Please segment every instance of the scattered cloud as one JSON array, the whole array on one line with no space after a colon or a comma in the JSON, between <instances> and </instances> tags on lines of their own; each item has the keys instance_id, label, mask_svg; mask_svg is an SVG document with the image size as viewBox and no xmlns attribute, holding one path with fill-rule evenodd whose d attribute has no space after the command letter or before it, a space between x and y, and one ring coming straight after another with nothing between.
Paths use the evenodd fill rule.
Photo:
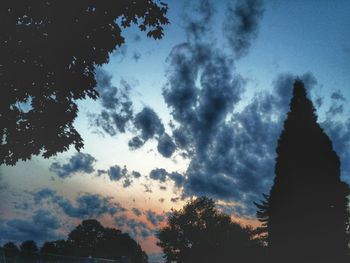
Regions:
<instances>
[{"instance_id":1,"label":"scattered cloud","mask_svg":"<svg viewBox=\"0 0 350 263\"><path fill-rule=\"evenodd\" d=\"M33 193L33 198L36 204L40 204L41 202L46 201L60 208L64 213L66 215L70 217L83 219L90 218L95 218L99 217L103 215L114 215L117 213L121 213L127 210L118 203L113 203L111 197L105 197L98 194L91 194L85 193L78 196L75 200L75 203L66 198L60 195L55 191L47 188L41 190Z\"/></svg>"},{"instance_id":2,"label":"scattered cloud","mask_svg":"<svg viewBox=\"0 0 350 263\"><path fill-rule=\"evenodd\" d=\"M164 133L159 139L157 149L160 154L164 157L168 158L172 156L176 149L176 146L172 139L168 134Z\"/></svg>"},{"instance_id":3,"label":"scattered cloud","mask_svg":"<svg viewBox=\"0 0 350 263\"><path fill-rule=\"evenodd\" d=\"M263 4L263 0L241 0L237 2L233 1L229 2L223 27L224 36L225 36L231 48L234 53L238 58L243 56L247 54L253 40L257 37L260 21L262 18L264 11Z\"/></svg>"},{"instance_id":4,"label":"scattered cloud","mask_svg":"<svg viewBox=\"0 0 350 263\"><path fill-rule=\"evenodd\" d=\"M164 168L156 168L150 171L149 177L153 180L159 181L159 182L163 183L167 181L168 179L174 182L174 183L177 188L181 188L183 185L185 181L185 177L179 173L177 172L170 172L172 173L167 172Z\"/></svg>"},{"instance_id":5,"label":"scattered cloud","mask_svg":"<svg viewBox=\"0 0 350 263\"><path fill-rule=\"evenodd\" d=\"M57 217L50 212L42 209L34 211L32 218L18 218L6 220L0 220L0 228L1 236L0 240L3 242L13 241L18 242L25 240L36 240L39 242L44 242L42 241L57 239L61 237L57 231L61 226L61 222L57 218Z\"/></svg>"},{"instance_id":6,"label":"scattered cloud","mask_svg":"<svg viewBox=\"0 0 350 263\"><path fill-rule=\"evenodd\" d=\"M131 86L122 78L118 87L112 84L112 75L106 71L98 67L95 72L97 83L97 89L100 95L99 100L101 104L102 110L99 114L89 114L89 118L91 122L95 127L99 128L106 133L112 136L116 135L118 133L125 133L127 128L128 123L132 120L133 116L133 105L130 96Z\"/></svg>"},{"instance_id":7,"label":"scattered cloud","mask_svg":"<svg viewBox=\"0 0 350 263\"><path fill-rule=\"evenodd\" d=\"M74 154L68 161L67 163L63 164L62 164L58 162L53 162L50 167L49 169L56 174L61 178L65 178L70 177L74 174L78 173L78 172L90 174L94 172L95 170L93 166L96 161L96 159L92 156L90 154L78 152L78 153Z\"/></svg>"},{"instance_id":8,"label":"scattered cloud","mask_svg":"<svg viewBox=\"0 0 350 263\"><path fill-rule=\"evenodd\" d=\"M98 170L97 172L97 176L106 175L107 175L110 180L118 182L118 181L122 180L122 184L124 188L126 188L132 185L133 181L133 179L137 179L141 177L140 173L136 171L132 171L130 174L125 165L123 168L118 165L114 165L109 168L110 169L104 170Z\"/></svg>"},{"instance_id":9,"label":"scattered cloud","mask_svg":"<svg viewBox=\"0 0 350 263\"><path fill-rule=\"evenodd\" d=\"M143 141L143 143L150 139L154 138L157 135L162 135L164 132L164 127L160 119L156 113L155 114L154 110L148 107L144 107L142 111L136 114L136 115L134 119L134 125L136 129L140 132L139 138Z\"/></svg>"},{"instance_id":10,"label":"scattered cloud","mask_svg":"<svg viewBox=\"0 0 350 263\"><path fill-rule=\"evenodd\" d=\"M341 101L345 102L346 100L346 99L340 90L336 90L338 91L334 91L331 95L331 99L339 101Z\"/></svg>"},{"instance_id":11,"label":"scattered cloud","mask_svg":"<svg viewBox=\"0 0 350 263\"><path fill-rule=\"evenodd\" d=\"M160 214L156 214L156 213L150 210L147 210L146 212L146 216L148 221L152 223L151 224L155 226L159 226L159 223L165 220L165 216Z\"/></svg>"},{"instance_id":12,"label":"scattered cloud","mask_svg":"<svg viewBox=\"0 0 350 263\"><path fill-rule=\"evenodd\" d=\"M133 208L131 209L135 216L136 215L138 217L142 215L142 213L140 209L137 208Z\"/></svg>"},{"instance_id":13,"label":"scattered cloud","mask_svg":"<svg viewBox=\"0 0 350 263\"><path fill-rule=\"evenodd\" d=\"M119 216L115 218L115 222L118 228L122 229L130 234L131 237L138 239L140 238L144 240L153 235L154 231L150 228L149 228L145 222L141 221L136 221L138 220L127 218L124 214L123 216Z\"/></svg>"},{"instance_id":14,"label":"scattered cloud","mask_svg":"<svg viewBox=\"0 0 350 263\"><path fill-rule=\"evenodd\" d=\"M165 182L166 180L167 174L168 174L166 170L162 168L156 168L158 169L154 169L150 172L149 177L154 180L157 180L161 182Z\"/></svg>"}]
</instances>

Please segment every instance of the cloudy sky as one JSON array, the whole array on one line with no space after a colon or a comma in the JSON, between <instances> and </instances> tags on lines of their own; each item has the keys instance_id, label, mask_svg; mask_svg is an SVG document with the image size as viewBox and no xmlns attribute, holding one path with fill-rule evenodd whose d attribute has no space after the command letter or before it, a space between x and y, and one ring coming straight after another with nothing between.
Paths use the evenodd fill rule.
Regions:
<instances>
[{"instance_id":1,"label":"cloudy sky","mask_svg":"<svg viewBox=\"0 0 350 263\"><path fill-rule=\"evenodd\" d=\"M96 69L100 99L79 102L80 112L75 124L84 139L85 147L80 153L71 150L48 160L37 158L11 166L0 166L0 242L34 239L38 242L62 238L84 218L98 218L104 225L122 229L138 240L153 259L161 253L153 233L162 225L171 208L179 209L191 197L206 195L218 201L219 207L243 223L256 224L254 202L269 191L274 175L275 147L287 112L294 78L303 79L318 114L318 121L332 139L334 147L341 159L342 179L350 183L350 123L348 105L350 98L350 3L346 1L282 1L272 0L263 2L259 0L235 1L179 1L168 1L170 25L166 26L164 38L158 41L148 39L135 28L125 31L126 44L111 54L110 63Z\"/></svg>"}]
</instances>

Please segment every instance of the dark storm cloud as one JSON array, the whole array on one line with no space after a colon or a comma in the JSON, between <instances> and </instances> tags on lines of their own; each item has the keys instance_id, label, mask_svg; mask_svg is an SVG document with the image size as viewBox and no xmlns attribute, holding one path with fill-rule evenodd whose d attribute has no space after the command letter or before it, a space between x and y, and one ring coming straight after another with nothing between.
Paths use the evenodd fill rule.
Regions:
<instances>
[{"instance_id":1,"label":"dark storm cloud","mask_svg":"<svg viewBox=\"0 0 350 263\"><path fill-rule=\"evenodd\" d=\"M117 165L113 165L115 166L110 167L108 171L107 172L109 177L111 181L119 181L122 177L126 176L127 172L127 170L124 166L124 169Z\"/></svg>"},{"instance_id":2,"label":"dark storm cloud","mask_svg":"<svg viewBox=\"0 0 350 263\"><path fill-rule=\"evenodd\" d=\"M35 240L38 242L42 242L46 240L50 240L60 238L59 234L55 231L60 228L61 224L56 216L45 210L41 209L35 211L32 217L28 219L14 219L4 220L0 221L0 230L1 236L0 240L4 242L11 241L19 242L25 240Z\"/></svg>"},{"instance_id":3,"label":"dark storm cloud","mask_svg":"<svg viewBox=\"0 0 350 263\"><path fill-rule=\"evenodd\" d=\"M179 173L177 172L172 172L170 173L165 170L166 169L161 168L157 168L152 170L151 171L149 175L149 176L151 179L159 181L163 183L167 181L169 179L174 182L174 183L177 188L181 188L183 185L185 181L185 177Z\"/></svg>"},{"instance_id":4,"label":"dark storm cloud","mask_svg":"<svg viewBox=\"0 0 350 263\"><path fill-rule=\"evenodd\" d=\"M174 181L175 185L177 188L181 188L183 185L185 181L185 177L181 174L177 172L173 172L169 174L168 173L168 177L173 181Z\"/></svg>"},{"instance_id":5,"label":"dark storm cloud","mask_svg":"<svg viewBox=\"0 0 350 263\"><path fill-rule=\"evenodd\" d=\"M110 180L118 182L118 181L122 181L122 185L125 189L126 188L132 185L133 181L133 179L141 178L141 174L137 171L133 171L130 173L126 167L125 165L123 168L118 165L114 165L109 168L110 169L104 170L98 170L97 172L97 176L106 175L107 175Z\"/></svg>"},{"instance_id":6,"label":"dark storm cloud","mask_svg":"<svg viewBox=\"0 0 350 263\"><path fill-rule=\"evenodd\" d=\"M185 137L190 138L189 143L185 149L189 150L191 159L184 182L184 196L205 195L220 199L237 201L242 203L242 207L237 207L237 213L251 215L255 213L254 201L260 198L261 193L268 191L274 172L274 163L276 142L281 131L283 121L288 110L293 84L296 77L290 74L280 75L274 83L274 88L272 92L261 92L255 96L247 106L237 113L232 112L242 92L242 84L239 80L228 82L234 77L228 73L223 73L227 67L223 65L220 70L200 71L207 76L200 76L200 80L207 79L209 81L202 81L194 106L182 107L182 101L178 104L172 102L173 116L179 126L179 130L183 131ZM312 88L316 82L312 74L306 74L301 77L307 87ZM190 121L182 116L191 116ZM176 115L181 111L180 118ZM177 82L182 81L178 77ZM216 78L215 74L221 77ZM206 89L211 92L204 92ZM201 107L202 103L206 107Z\"/></svg>"},{"instance_id":7,"label":"dark storm cloud","mask_svg":"<svg viewBox=\"0 0 350 263\"><path fill-rule=\"evenodd\" d=\"M150 172L149 177L154 180L157 180L161 182L165 182L166 180L166 178L168 174L166 170L162 168L157 168L155 169L154 169Z\"/></svg>"},{"instance_id":8,"label":"dark storm cloud","mask_svg":"<svg viewBox=\"0 0 350 263\"><path fill-rule=\"evenodd\" d=\"M134 119L134 125L136 129L140 131L140 137L144 140L142 141L146 141L153 138L154 136L158 135L162 135L164 132L164 127L160 119L156 113L155 114L154 110L148 107L144 107L142 111L137 114Z\"/></svg>"},{"instance_id":9,"label":"dark storm cloud","mask_svg":"<svg viewBox=\"0 0 350 263\"><path fill-rule=\"evenodd\" d=\"M188 149L189 144L195 141L195 145L200 148L205 148L212 135L221 125L225 120L227 113L232 111L234 107L239 100L242 89L242 81L237 77L232 74L233 62L218 50L212 50L209 45L199 45L183 44L174 48L169 58L171 65L170 73L168 77L169 81L163 91L164 99L171 111L172 116L179 126L174 132L175 141L179 147ZM197 81L200 83L200 87L196 85Z\"/></svg>"},{"instance_id":10,"label":"dark storm cloud","mask_svg":"<svg viewBox=\"0 0 350 263\"><path fill-rule=\"evenodd\" d=\"M44 188L39 191L32 193L34 202L37 203L41 202L43 200L52 198L56 196L56 191L53 190L48 188Z\"/></svg>"},{"instance_id":11,"label":"dark storm cloud","mask_svg":"<svg viewBox=\"0 0 350 263\"><path fill-rule=\"evenodd\" d=\"M229 4L225 19L223 28L224 34L231 48L235 54L238 58L243 56L247 54L253 40L257 37L259 26L259 24L264 12L263 1L259 0L240 0L239 2L233 1Z\"/></svg>"},{"instance_id":12,"label":"dark storm cloud","mask_svg":"<svg viewBox=\"0 0 350 263\"><path fill-rule=\"evenodd\" d=\"M164 157L168 158L172 156L176 149L176 146L172 139L168 134L164 133L159 139L157 149L160 154Z\"/></svg>"},{"instance_id":13,"label":"dark storm cloud","mask_svg":"<svg viewBox=\"0 0 350 263\"><path fill-rule=\"evenodd\" d=\"M136 136L133 137L133 138L129 140L128 145L131 150L134 150L139 148L143 146L144 144L144 143L141 139L140 137Z\"/></svg>"},{"instance_id":14,"label":"dark storm cloud","mask_svg":"<svg viewBox=\"0 0 350 263\"><path fill-rule=\"evenodd\" d=\"M61 198L56 203L61 207L65 214L71 217L84 218L91 218L98 217L105 214L111 214L111 215L115 214L118 209L116 206L111 203L110 198L103 197L99 195L95 194L86 194L79 196L76 200L76 205L74 205L69 201L67 199Z\"/></svg>"},{"instance_id":15,"label":"dark storm cloud","mask_svg":"<svg viewBox=\"0 0 350 263\"><path fill-rule=\"evenodd\" d=\"M99 99L103 110L98 114L89 114L89 118L93 125L111 136L115 136L119 133L125 133L127 130L138 134L128 142L130 149L134 150L143 146L148 140L153 139L159 140L159 153L168 158L172 155L175 150L175 145L167 134L164 133L164 126L161 120L155 111L149 107L145 107L139 112L135 114L133 110L133 105L130 96L131 87L126 81L122 79L118 87L112 84L112 75L100 68L96 70L97 88L100 95ZM130 179L124 182L126 186L130 185Z\"/></svg>"},{"instance_id":16,"label":"dark storm cloud","mask_svg":"<svg viewBox=\"0 0 350 263\"><path fill-rule=\"evenodd\" d=\"M216 46L212 36L207 35L211 33L212 17L215 11L209 1L202 1L195 14L186 17L186 24L187 42L175 46L169 56L168 82L163 89L163 96L174 120L172 136L177 147L182 151L181 155L191 160L185 176L180 177L176 174L162 173L163 176L152 176L160 181L164 181L169 177L174 181L175 185L184 187L184 196L197 195L207 195L220 199L232 199L248 203L257 188L261 191L264 180L255 181L257 172L265 163L259 165L260 160L268 157L260 154L264 151L254 154L248 151L254 148L258 148L259 143L253 139L266 140L263 136L254 139L256 131L251 125L262 128L267 121L255 111L257 109L269 113L271 107L269 99L272 95L265 95L265 102L258 99L238 117L233 118L234 112L244 90L245 80L239 75L234 72L234 60L224 53L223 49ZM230 36L229 41L238 58L246 53L252 41L257 35L258 24L262 15L263 9L261 1L248 1L252 6L244 2L240 2L229 10L225 22L225 32ZM249 167L253 170L253 174L245 174ZM250 142L250 147L245 145L245 141ZM247 129L250 134L246 135Z\"/></svg>"},{"instance_id":17,"label":"dark storm cloud","mask_svg":"<svg viewBox=\"0 0 350 263\"><path fill-rule=\"evenodd\" d=\"M40 204L42 201L46 201L50 203L58 206L67 216L77 218L92 218L101 216L106 214L113 215L117 213L124 212L127 210L118 203L113 203L110 197L104 197L98 194L89 194L85 193L77 197L75 201L75 204L66 198L58 194L54 191L46 188L34 193L33 194L33 198L36 204Z\"/></svg>"},{"instance_id":18,"label":"dark storm cloud","mask_svg":"<svg viewBox=\"0 0 350 263\"><path fill-rule=\"evenodd\" d=\"M58 162L53 162L50 167L49 170L55 173L61 178L65 178L69 177L78 172L82 172L85 173L90 174L95 171L94 167L93 166L96 161L94 157L89 154L85 153L77 153L71 157L68 162L69 163L61 164Z\"/></svg>"},{"instance_id":19,"label":"dark storm cloud","mask_svg":"<svg viewBox=\"0 0 350 263\"><path fill-rule=\"evenodd\" d=\"M156 213L150 210L147 210L146 213L146 217L148 221L152 223L152 225L157 226L159 225L159 223L165 220L165 216L160 214L156 214Z\"/></svg>"},{"instance_id":20,"label":"dark storm cloud","mask_svg":"<svg viewBox=\"0 0 350 263\"><path fill-rule=\"evenodd\" d=\"M149 107L144 107L140 112L136 114L133 120L134 129L138 134L128 141L128 145L131 150L135 150L143 146L148 140L153 139L158 140L158 152L163 156L167 158L171 157L176 150L176 146L169 135L165 133L164 125L159 117L155 111Z\"/></svg>"},{"instance_id":21,"label":"dark storm cloud","mask_svg":"<svg viewBox=\"0 0 350 263\"><path fill-rule=\"evenodd\" d=\"M100 97L99 98L101 103L102 109L101 113L97 114L93 114L89 115L90 119L95 126L101 129L108 134L112 136L116 135L118 132L125 133L127 124L132 120L133 116L133 106L129 95L131 87L126 81L122 79L118 88L112 84L112 76L104 70L99 68L95 72L97 83L97 89L99 93Z\"/></svg>"}]
</instances>

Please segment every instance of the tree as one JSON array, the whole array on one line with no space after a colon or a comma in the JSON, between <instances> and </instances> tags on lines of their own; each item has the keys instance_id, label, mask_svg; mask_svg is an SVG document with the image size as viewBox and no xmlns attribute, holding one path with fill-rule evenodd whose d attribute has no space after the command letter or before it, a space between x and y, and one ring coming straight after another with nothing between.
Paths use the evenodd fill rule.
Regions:
<instances>
[{"instance_id":1,"label":"tree","mask_svg":"<svg viewBox=\"0 0 350 263\"><path fill-rule=\"evenodd\" d=\"M347 231L349 224L348 194L350 193L348 185L340 180L340 161L332 146L332 143L318 123L313 104L307 97L304 84L298 79L294 85L293 97L290 104L290 111L284 124L284 128L278 141L274 183L269 194L262 203L258 204L258 217L263 222L268 235L267 240L272 262L298 262L302 263L337 262L345 262L345 258L348 251L348 238Z\"/></svg>"},{"instance_id":2,"label":"tree","mask_svg":"<svg viewBox=\"0 0 350 263\"><path fill-rule=\"evenodd\" d=\"M8 242L3 245L3 246L5 253L6 257L14 257L18 255L20 251L19 250L17 246L18 245L16 245L12 242Z\"/></svg>"},{"instance_id":3,"label":"tree","mask_svg":"<svg viewBox=\"0 0 350 263\"><path fill-rule=\"evenodd\" d=\"M93 0L76 0L72 1L52 0L41 1L35 0L22 1L14 0L5 0L0 2L0 83L2 91L0 102L0 164L14 165L18 160L28 160L33 155L41 154L46 158L67 150L72 145L79 151L83 146L83 140L74 127L73 122L77 115L78 109L76 101L80 99L91 98L95 100L98 96L94 71L96 65L101 65L108 62L110 53L125 41L122 35L122 30L136 23L141 31L147 31L147 36L156 39L163 38L163 26L169 23L166 17L167 5L155 0L107 0L103 1Z\"/></svg>"},{"instance_id":4,"label":"tree","mask_svg":"<svg viewBox=\"0 0 350 263\"><path fill-rule=\"evenodd\" d=\"M66 247L67 245L65 240L58 240L56 241L52 241L50 242L48 241L43 244L40 250L40 253L47 254L65 255L66 253Z\"/></svg>"},{"instance_id":5,"label":"tree","mask_svg":"<svg viewBox=\"0 0 350 263\"><path fill-rule=\"evenodd\" d=\"M245 227L233 222L229 216L218 211L215 207L214 201L205 197L201 197L187 203L182 210L172 212L168 219L168 225L164 227L158 232L157 236L159 240L158 245L162 248L166 262L176 262L180 263L189 262L194 263L199 262L203 263L208 262L252 262L254 256L259 257L258 253L261 253L261 249L256 241L252 239L252 231L249 227Z\"/></svg>"},{"instance_id":6,"label":"tree","mask_svg":"<svg viewBox=\"0 0 350 263\"><path fill-rule=\"evenodd\" d=\"M105 228L96 220L91 219L89 220L85 220L69 233L65 250L67 254L82 257L89 257L89 256L101 258L114 259L121 259L122 256L127 256L131 262L140 263L147 263L148 259L147 254L141 249L140 245L127 234L123 233L119 230L111 228Z\"/></svg>"},{"instance_id":7,"label":"tree","mask_svg":"<svg viewBox=\"0 0 350 263\"><path fill-rule=\"evenodd\" d=\"M38 248L36 242L32 240L25 240L27 241L23 241L20 246L21 252L25 253L26 254L36 254L38 252Z\"/></svg>"}]
</instances>

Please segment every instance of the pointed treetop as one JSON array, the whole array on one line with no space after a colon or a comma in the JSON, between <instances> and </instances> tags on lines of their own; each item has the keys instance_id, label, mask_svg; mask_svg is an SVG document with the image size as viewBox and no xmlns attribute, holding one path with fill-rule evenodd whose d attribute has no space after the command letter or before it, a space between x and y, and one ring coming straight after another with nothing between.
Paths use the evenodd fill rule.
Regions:
<instances>
[{"instance_id":1,"label":"pointed treetop","mask_svg":"<svg viewBox=\"0 0 350 263\"><path fill-rule=\"evenodd\" d=\"M294 83L294 87L293 94L294 97L305 98L306 96L306 91L304 87L304 83L300 79L296 79Z\"/></svg>"}]
</instances>

